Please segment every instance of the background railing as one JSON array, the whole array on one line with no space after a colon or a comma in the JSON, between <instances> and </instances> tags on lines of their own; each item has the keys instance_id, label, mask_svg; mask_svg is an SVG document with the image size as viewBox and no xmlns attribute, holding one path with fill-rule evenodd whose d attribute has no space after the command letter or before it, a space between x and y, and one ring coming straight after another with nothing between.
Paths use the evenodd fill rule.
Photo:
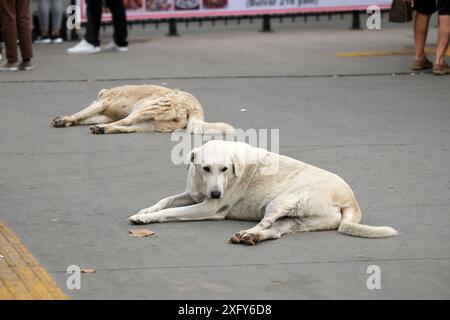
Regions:
<instances>
[{"instance_id":1,"label":"background railing","mask_svg":"<svg viewBox=\"0 0 450 320\"><path fill-rule=\"evenodd\" d=\"M297 19L302 19L306 22L312 18L318 21L324 17L340 16L342 20L345 15L352 15L350 29L361 29L360 15L366 13L367 8L371 5L378 5L383 12L389 9L392 0L273 0L264 2L272 4L254 8L250 4L261 3L261 0L229 0L209 3L226 3L227 8L209 9L183 10L175 10L174 4L176 0L163 1L172 4L171 10L159 11L148 11L149 3L154 3L158 0L123 0L128 7L132 2L135 9L138 4L138 10L127 10L127 17L129 28L139 24L144 28L148 25L154 25L158 30L161 25L168 25L168 36L178 36L178 24L182 23L188 26L195 23L201 26L205 23L215 24L220 23L227 25L229 21L236 21L239 25L243 20L252 23L256 20L261 21L261 32L273 32L271 20L276 19L282 22L289 19L293 21ZM87 20L85 0L70 0L70 4L79 5L81 10L81 21L83 26ZM68 39L79 40L79 34L76 30L72 30L69 35L64 29L61 36ZM105 27L111 24L111 16L106 8L102 20L102 25ZM37 15L34 15L34 24L33 37L37 36L39 32L37 21ZM206 0L197 2L203 4Z\"/></svg>"}]
</instances>

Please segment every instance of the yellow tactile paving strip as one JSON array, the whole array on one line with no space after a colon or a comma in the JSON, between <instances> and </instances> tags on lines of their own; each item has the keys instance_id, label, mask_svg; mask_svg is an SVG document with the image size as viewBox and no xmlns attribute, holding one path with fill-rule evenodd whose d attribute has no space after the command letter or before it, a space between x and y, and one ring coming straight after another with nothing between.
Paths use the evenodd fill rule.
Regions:
<instances>
[{"instance_id":1,"label":"yellow tactile paving strip","mask_svg":"<svg viewBox=\"0 0 450 320\"><path fill-rule=\"evenodd\" d=\"M336 53L337 58L338 57L365 57L386 56L394 56L413 55L415 54L414 50L392 50L388 51L377 51L355 52L346 52ZM424 52L433 54L436 52L436 48L426 48ZM446 52L446 56L450 56L450 49Z\"/></svg>"},{"instance_id":2,"label":"yellow tactile paving strip","mask_svg":"<svg viewBox=\"0 0 450 320\"><path fill-rule=\"evenodd\" d=\"M58 300L67 299L67 297L59 287L58 287L50 276L31 254L20 240L1 220L0 223L0 300Z\"/></svg>"}]
</instances>

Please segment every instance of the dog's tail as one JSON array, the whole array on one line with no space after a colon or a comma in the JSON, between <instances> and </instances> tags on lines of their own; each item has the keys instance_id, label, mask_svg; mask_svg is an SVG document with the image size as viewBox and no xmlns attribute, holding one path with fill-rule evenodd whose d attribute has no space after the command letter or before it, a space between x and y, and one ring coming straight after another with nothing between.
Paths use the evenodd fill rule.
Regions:
<instances>
[{"instance_id":1,"label":"dog's tail","mask_svg":"<svg viewBox=\"0 0 450 320\"><path fill-rule=\"evenodd\" d=\"M200 134L231 134L235 132L234 127L228 124L224 123L213 123L205 122L203 119L195 117L190 117L187 125L186 130L189 133L202 135Z\"/></svg>"},{"instance_id":2,"label":"dog's tail","mask_svg":"<svg viewBox=\"0 0 450 320\"><path fill-rule=\"evenodd\" d=\"M377 238L394 236L398 234L396 230L391 227L385 226L373 226L363 225L359 224L359 220L361 215L359 207L356 204L355 206L347 207L342 210L342 219L338 229L339 232L345 234L358 237L371 238Z\"/></svg>"}]
</instances>

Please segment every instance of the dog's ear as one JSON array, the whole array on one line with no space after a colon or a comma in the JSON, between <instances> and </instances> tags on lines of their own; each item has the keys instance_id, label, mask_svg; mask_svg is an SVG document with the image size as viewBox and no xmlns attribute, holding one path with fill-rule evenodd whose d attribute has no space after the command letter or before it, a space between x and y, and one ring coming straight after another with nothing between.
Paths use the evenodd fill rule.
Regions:
<instances>
[{"instance_id":1,"label":"dog's ear","mask_svg":"<svg viewBox=\"0 0 450 320\"><path fill-rule=\"evenodd\" d=\"M232 166L233 168L233 172L236 177L240 178L243 174L245 167L244 159L238 155L236 151L233 154L232 160L233 164Z\"/></svg>"},{"instance_id":2,"label":"dog's ear","mask_svg":"<svg viewBox=\"0 0 450 320\"><path fill-rule=\"evenodd\" d=\"M199 149L200 148L193 148L189 153L187 158L188 162L188 170L191 165L195 165L196 163L197 153Z\"/></svg>"},{"instance_id":3,"label":"dog's ear","mask_svg":"<svg viewBox=\"0 0 450 320\"><path fill-rule=\"evenodd\" d=\"M98 95L98 99L101 99L103 96L108 90L107 89L103 89L99 91Z\"/></svg>"},{"instance_id":4,"label":"dog's ear","mask_svg":"<svg viewBox=\"0 0 450 320\"><path fill-rule=\"evenodd\" d=\"M195 164L195 163L197 148L196 148L192 150L191 150L188 156L188 158L190 162L190 163Z\"/></svg>"}]
</instances>

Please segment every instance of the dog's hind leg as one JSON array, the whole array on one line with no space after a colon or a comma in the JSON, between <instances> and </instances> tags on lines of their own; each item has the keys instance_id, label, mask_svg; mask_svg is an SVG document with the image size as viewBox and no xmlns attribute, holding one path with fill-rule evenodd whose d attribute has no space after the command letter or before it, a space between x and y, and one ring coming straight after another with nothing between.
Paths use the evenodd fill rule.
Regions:
<instances>
[{"instance_id":1,"label":"dog's hind leg","mask_svg":"<svg viewBox=\"0 0 450 320\"><path fill-rule=\"evenodd\" d=\"M250 229L246 230L242 230L231 237L230 241L234 243L240 243L241 238L246 240L242 243L253 244L262 240L274 238L279 238L282 234L287 232L291 225L286 223L281 223L281 221L289 220L292 218L288 218L297 208L296 198L292 197L288 194L285 194L275 199L267 205L263 218L257 225Z\"/></svg>"},{"instance_id":2,"label":"dog's hind leg","mask_svg":"<svg viewBox=\"0 0 450 320\"><path fill-rule=\"evenodd\" d=\"M298 206L297 202L299 198L289 193L286 193L271 201L267 206L265 210L263 219L252 229L262 230L271 228L272 224L277 220L284 217L289 216L294 212L298 210Z\"/></svg>"},{"instance_id":3,"label":"dog's hind leg","mask_svg":"<svg viewBox=\"0 0 450 320\"><path fill-rule=\"evenodd\" d=\"M92 126L90 129L93 134L103 134L122 133L145 132L150 132L154 131L154 127L151 122L151 118L138 111L137 112L133 112L126 117L118 121L104 125Z\"/></svg>"},{"instance_id":4,"label":"dog's hind leg","mask_svg":"<svg viewBox=\"0 0 450 320\"><path fill-rule=\"evenodd\" d=\"M261 241L280 238L284 234L292 232L297 231L298 225L298 220L294 218L282 218L282 219L275 221L270 228L266 229L261 229L258 225L251 229L245 231L241 231L235 234L230 237L230 242L236 244L242 243L240 244L254 245Z\"/></svg>"},{"instance_id":5,"label":"dog's hind leg","mask_svg":"<svg viewBox=\"0 0 450 320\"><path fill-rule=\"evenodd\" d=\"M283 234L295 232L324 231L322 230L336 230L339 226L341 219L341 214L336 212L335 214L305 218L282 218L274 222L270 228L266 229L262 229L257 226L251 229L234 234L230 238L230 242L237 244L242 243L242 244L253 245L261 241L280 238Z\"/></svg>"},{"instance_id":6,"label":"dog's hind leg","mask_svg":"<svg viewBox=\"0 0 450 320\"><path fill-rule=\"evenodd\" d=\"M321 198L311 197L311 193L300 196L296 195L295 192L288 192L275 199L267 205L263 219L254 227L250 229L241 231L230 238L230 241L237 243L244 237L247 244L254 244L259 241L267 239L276 238L287 232L300 231L309 231L337 229L341 220L341 215L340 208L329 203ZM290 221L290 226L283 222Z\"/></svg>"}]
</instances>

